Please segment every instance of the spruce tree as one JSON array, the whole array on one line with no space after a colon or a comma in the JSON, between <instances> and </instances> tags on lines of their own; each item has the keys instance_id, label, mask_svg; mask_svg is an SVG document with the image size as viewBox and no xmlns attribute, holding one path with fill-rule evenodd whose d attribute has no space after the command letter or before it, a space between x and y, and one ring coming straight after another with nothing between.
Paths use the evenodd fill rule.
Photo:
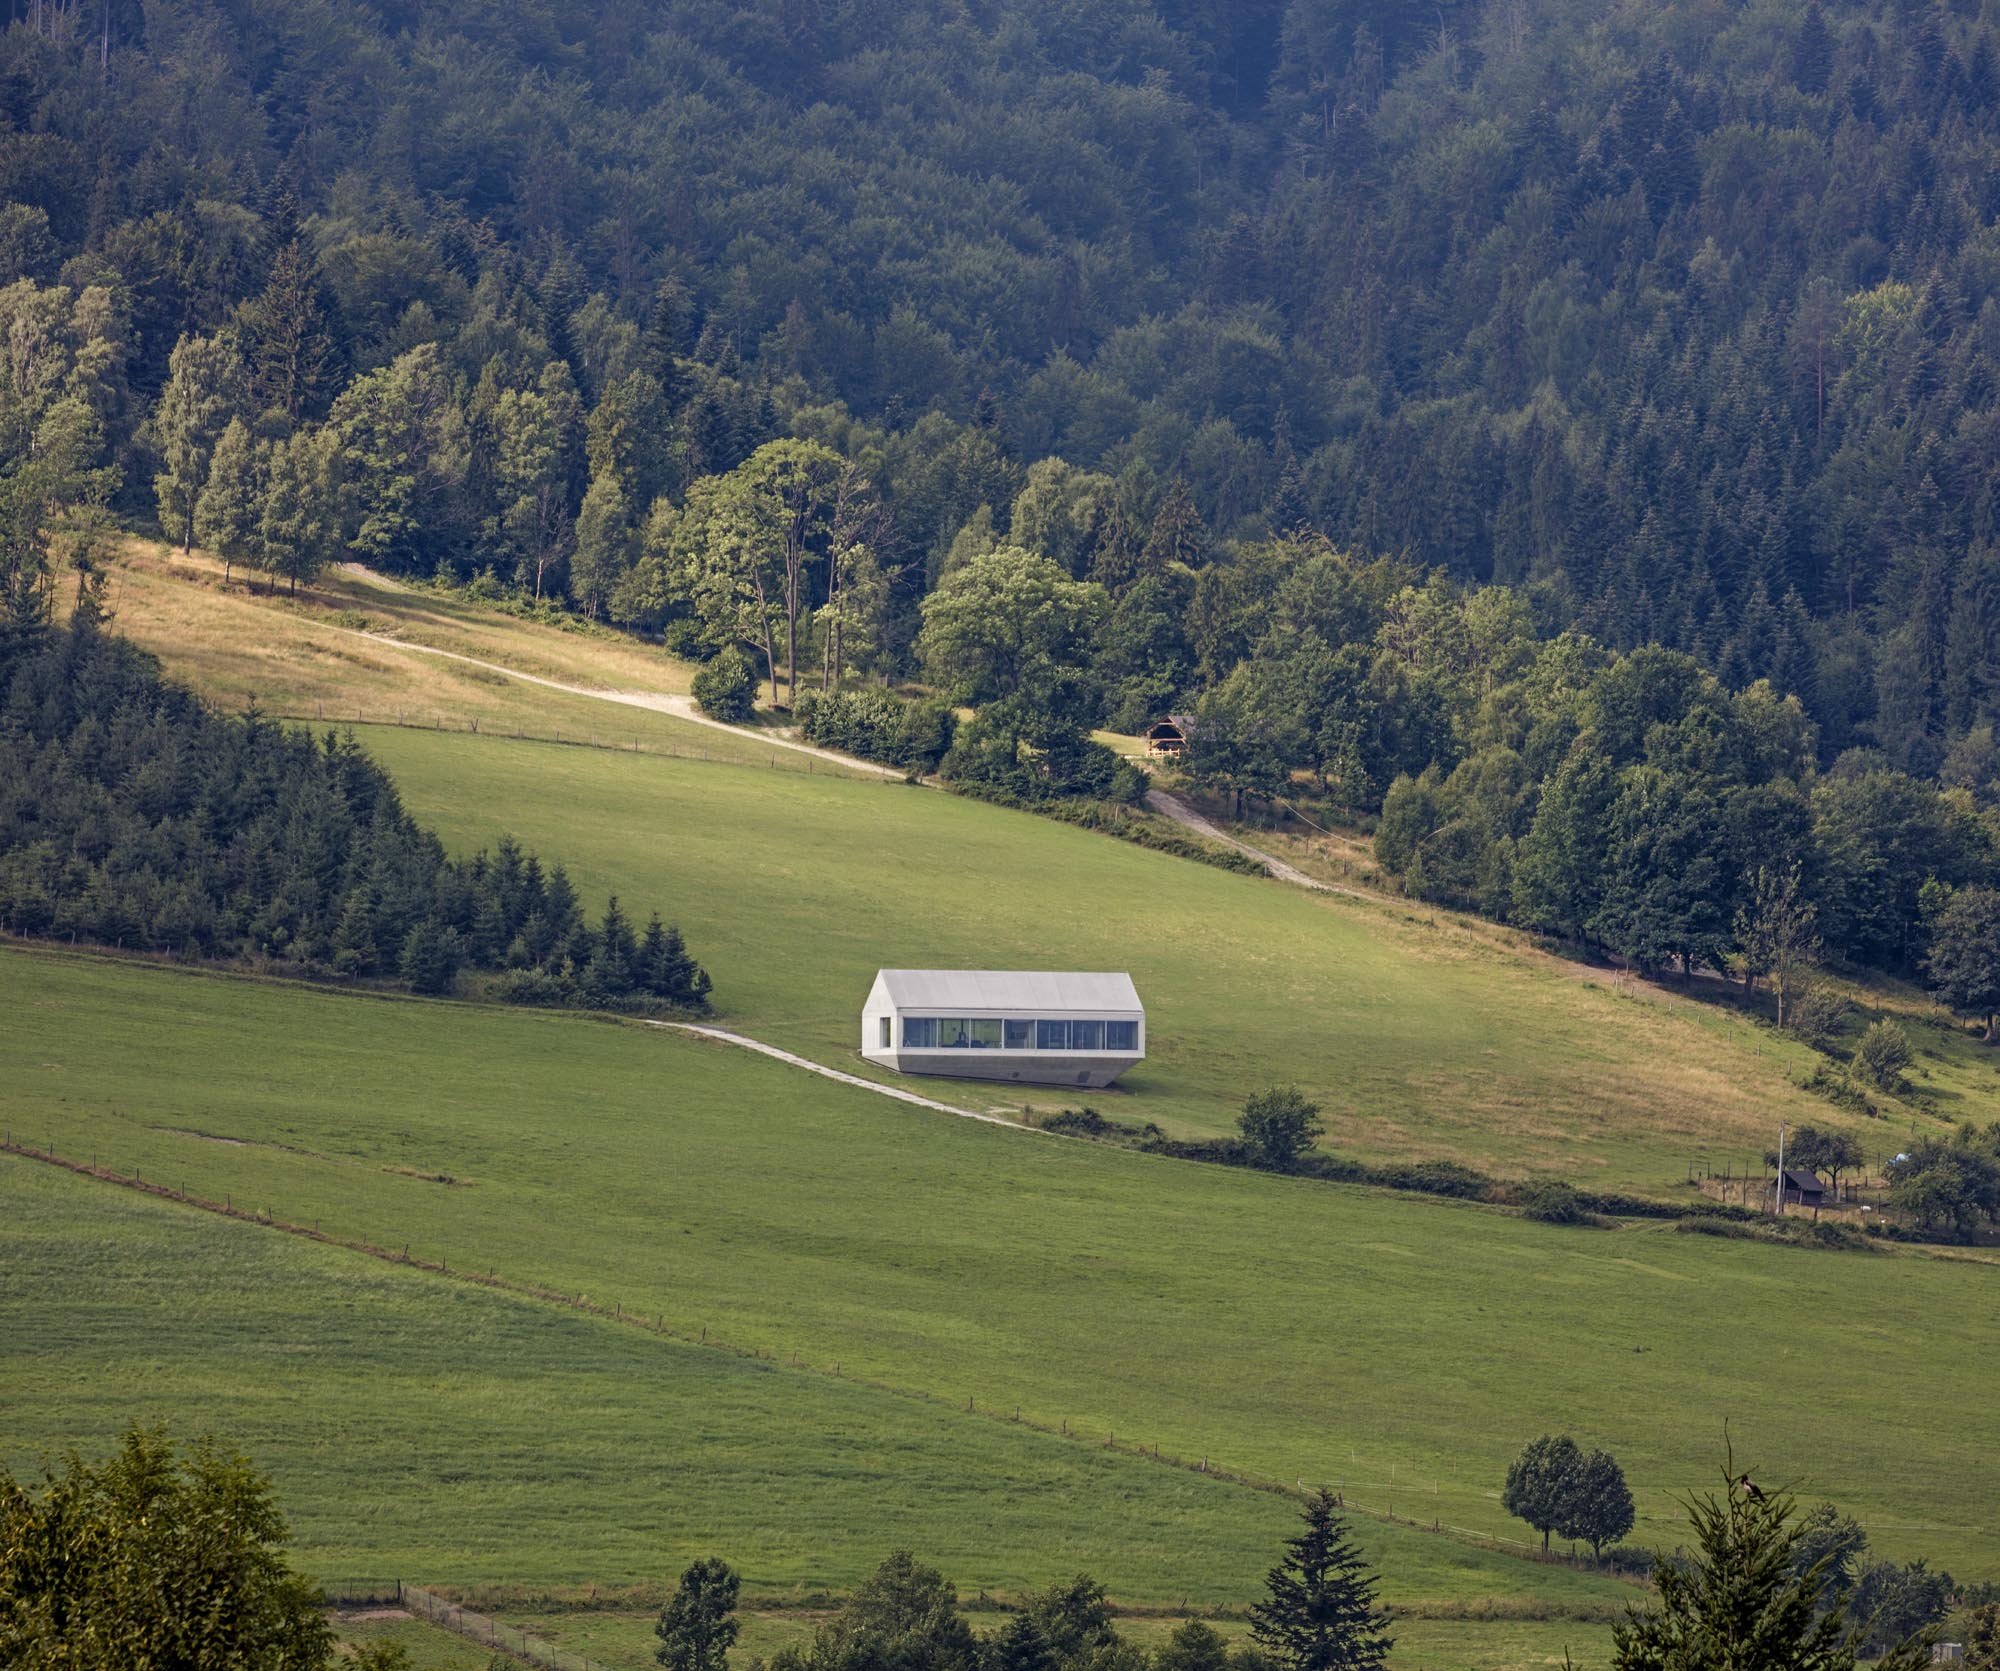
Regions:
<instances>
[{"instance_id":1,"label":"spruce tree","mask_svg":"<svg viewBox=\"0 0 2000 1671\"><path fill-rule=\"evenodd\" d=\"M1268 1597L1252 1608L1252 1634L1257 1643L1275 1656L1284 1671L1370 1671L1385 1664L1393 1639L1386 1633L1387 1616L1376 1602L1377 1579L1348 1538L1333 1496L1322 1488L1309 1497L1303 1510L1304 1532L1288 1541L1286 1559L1267 1576Z\"/></svg>"},{"instance_id":2,"label":"spruce tree","mask_svg":"<svg viewBox=\"0 0 2000 1671\"><path fill-rule=\"evenodd\" d=\"M315 413L334 385L335 350L312 256L303 238L296 238L274 253L267 285L248 313L255 392L264 410L276 412L294 425Z\"/></svg>"},{"instance_id":3,"label":"spruce tree","mask_svg":"<svg viewBox=\"0 0 2000 1671\"><path fill-rule=\"evenodd\" d=\"M1613 1671L1851 1671L1857 1662L1860 1634L1850 1628L1844 1596L1820 1612L1834 1555L1830 1551L1801 1571L1795 1557L1810 1522L1794 1518L1792 1497L1782 1492L1759 1492L1745 1476L1733 1479L1733 1458L1725 1470L1723 1497L1703 1495L1685 1503L1696 1538L1692 1555L1656 1565L1657 1604L1613 1627ZM1921 1636L1894 1648L1877 1663L1877 1671L1912 1671L1928 1662L1929 1644Z\"/></svg>"}]
</instances>

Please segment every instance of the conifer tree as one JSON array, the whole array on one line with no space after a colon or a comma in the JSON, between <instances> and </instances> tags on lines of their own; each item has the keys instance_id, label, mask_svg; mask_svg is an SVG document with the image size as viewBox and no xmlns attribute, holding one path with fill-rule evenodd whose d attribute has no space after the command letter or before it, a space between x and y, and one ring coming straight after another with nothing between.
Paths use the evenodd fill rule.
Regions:
<instances>
[{"instance_id":1,"label":"conifer tree","mask_svg":"<svg viewBox=\"0 0 2000 1671\"><path fill-rule=\"evenodd\" d=\"M1725 1470L1723 1497L1699 1496L1685 1504L1695 1535L1695 1550L1685 1560L1664 1560L1655 1567L1658 1604L1613 1627L1615 1671L1850 1671L1857 1664L1858 1633L1850 1629L1844 1596L1821 1613L1832 1553L1800 1570L1794 1558L1809 1522L1795 1518L1789 1494L1757 1490L1746 1475L1733 1477L1733 1459ZM1877 1671L1912 1671L1928 1662L1929 1644L1920 1637L1893 1649L1877 1663Z\"/></svg>"},{"instance_id":2,"label":"conifer tree","mask_svg":"<svg viewBox=\"0 0 2000 1671\"><path fill-rule=\"evenodd\" d=\"M1387 1616L1376 1603L1377 1579L1349 1540L1333 1496L1322 1488L1309 1496L1303 1511L1305 1530L1287 1542L1287 1556L1267 1578L1268 1596L1252 1608L1252 1634L1257 1643L1272 1654L1284 1671L1371 1671L1384 1665L1393 1642L1386 1630Z\"/></svg>"},{"instance_id":3,"label":"conifer tree","mask_svg":"<svg viewBox=\"0 0 2000 1671\"><path fill-rule=\"evenodd\" d=\"M241 418L232 418L215 445L204 486L195 505L194 536L211 552L224 558L226 584L233 564L256 561L260 548L263 486L261 450Z\"/></svg>"},{"instance_id":4,"label":"conifer tree","mask_svg":"<svg viewBox=\"0 0 2000 1671\"><path fill-rule=\"evenodd\" d=\"M272 259L268 283L248 313L255 393L263 410L276 412L294 426L316 413L333 386L336 353L312 255L301 236L278 249Z\"/></svg>"}]
</instances>

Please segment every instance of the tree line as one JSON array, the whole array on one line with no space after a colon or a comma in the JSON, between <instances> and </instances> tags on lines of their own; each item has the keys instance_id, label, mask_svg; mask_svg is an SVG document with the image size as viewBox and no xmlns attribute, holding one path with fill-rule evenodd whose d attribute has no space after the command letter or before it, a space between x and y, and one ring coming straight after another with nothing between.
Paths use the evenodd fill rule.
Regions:
<instances>
[{"instance_id":1,"label":"tree line","mask_svg":"<svg viewBox=\"0 0 2000 1671\"><path fill-rule=\"evenodd\" d=\"M334 1632L318 1592L285 1561L287 1527L268 1480L242 1456L206 1440L180 1448L161 1430L135 1429L100 1463L72 1451L36 1485L0 1470L0 1662L23 1671L110 1671L136 1664L227 1664L251 1671L318 1671L336 1663ZM1322 1489L1305 1498L1297 1530L1250 1608L1249 1640L1232 1645L1211 1624L1190 1617L1150 1653L1120 1633L1104 1587L1085 1573L1027 1597L997 1631L975 1633L946 1577L906 1552L892 1553L806 1643L780 1650L771 1671L1381 1671L1394 1644L1392 1614L1376 1598L1380 1579L1349 1533L1335 1497ZM1868 1541L1858 1526L1825 1504L1802 1516L1788 1493L1763 1491L1730 1464L1721 1490L1688 1500L1690 1543L1654 1567L1655 1593L1614 1626L1613 1671L1850 1671L1865 1658L1887 1671L1924 1666L1946 1608L1960 1601L1967 1671L1992 1671L2000 1651L2000 1605L1988 1594L1969 1599L1919 1561L1900 1569L1859 1561ZM707 1556L685 1568L655 1627L663 1671L726 1671L737 1636L741 1577L722 1560ZM408 1660L372 1652L362 1663L388 1671Z\"/></svg>"},{"instance_id":2,"label":"tree line","mask_svg":"<svg viewBox=\"0 0 2000 1671\"><path fill-rule=\"evenodd\" d=\"M1259 0L1241 7L1102 5L1087 28L1057 0L816 9L790 30L727 0L603 9L547 0L519 19L455 0L415 17L221 1L197 29L115 0L90 32L63 6L23 12L0 41L0 309L8 376L0 381L0 571L13 613L37 608L51 573L100 566L111 515L295 586L336 556L411 574L482 573L705 656L736 645L783 703L850 678L922 678L994 710L964 737L955 770L1018 794L1131 792L1086 734L1208 704L1229 780L1305 771L1372 813L1396 779L1470 758L1371 617L1274 621L1268 595L1325 544L1470 588L1501 587L1541 641L1680 651L1727 690L1798 703L1814 767L1994 796L2000 653L1991 480L2000 299L1986 249L2000 120L1993 19L1924 0L1831 0L1714 23L1692 0L1610 12L1581 0L1447 0L1421 14L1377 0ZM1615 885L1552 904L1660 956L1700 955L1734 919ZM1630 865L1665 867L1702 811L1670 782L1615 833ZM1912 910L1860 932L1918 956ZM1482 879L1497 897L1513 880L1499 819ZM350 120L314 115L331 64ZM1749 762L1748 789L1797 774Z\"/></svg>"},{"instance_id":3,"label":"tree line","mask_svg":"<svg viewBox=\"0 0 2000 1671\"><path fill-rule=\"evenodd\" d=\"M457 861L405 810L390 778L346 735L315 736L256 716L218 717L163 676L153 659L88 623L0 635L0 925L8 932L197 959L233 960L318 977L393 983L427 995L453 991L461 969L478 972L483 989L516 1002L705 1009L711 984L676 929L654 916L638 931L614 897L592 926L565 871L503 838L492 852Z\"/></svg>"}]
</instances>

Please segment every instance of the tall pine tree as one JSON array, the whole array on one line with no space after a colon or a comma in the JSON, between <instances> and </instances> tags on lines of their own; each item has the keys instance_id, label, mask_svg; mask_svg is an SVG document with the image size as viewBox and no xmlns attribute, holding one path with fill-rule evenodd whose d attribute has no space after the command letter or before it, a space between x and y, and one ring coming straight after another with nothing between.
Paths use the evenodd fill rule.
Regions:
<instances>
[{"instance_id":1,"label":"tall pine tree","mask_svg":"<svg viewBox=\"0 0 2000 1671\"><path fill-rule=\"evenodd\" d=\"M1303 1511L1304 1531L1287 1542L1287 1557L1267 1576L1268 1597L1252 1608L1252 1636L1287 1671L1374 1671L1385 1664L1393 1640L1386 1632L1387 1616L1376 1603L1377 1579L1348 1538L1333 1495L1321 1488L1309 1497Z\"/></svg>"}]
</instances>

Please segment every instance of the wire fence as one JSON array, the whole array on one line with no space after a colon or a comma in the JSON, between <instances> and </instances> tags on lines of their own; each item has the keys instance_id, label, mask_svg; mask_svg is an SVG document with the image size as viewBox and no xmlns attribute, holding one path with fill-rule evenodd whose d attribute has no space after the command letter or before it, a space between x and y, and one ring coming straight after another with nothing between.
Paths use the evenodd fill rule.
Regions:
<instances>
[{"instance_id":1,"label":"wire fence","mask_svg":"<svg viewBox=\"0 0 2000 1671\"><path fill-rule=\"evenodd\" d=\"M737 746L710 748L666 742L635 731L608 726L590 729L534 728L471 714L454 714L405 708L373 710L354 704L318 702L287 707L259 707L259 713L268 719L315 724L362 725L448 733L757 768L858 781L901 785L904 775L886 768L879 771L814 754L786 742L768 741L751 732L719 731L717 735L731 738ZM661 713L657 717L698 730L700 723Z\"/></svg>"},{"instance_id":2,"label":"wire fence","mask_svg":"<svg viewBox=\"0 0 2000 1671\"><path fill-rule=\"evenodd\" d=\"M445 1250L413 1252L410 1242L382 1244L283 1217L248 1198L240 1209L228 1192L221 1201L195 1193L178 1176L148 1179L135 1167L132 1172L57 1151L52 1136L39 1143L23 1134L0 1132L0 1151L212 1213L409 1267L533 1299L678 1342L846 1381L900 1398L961 1408L965 1414L1029 1429L1278 1496L1298 1498L1323 1485L1337 1493L1343 1511L1382 1523L1404 1526L1536 1562L1575 1565L1576 1559L1498 1530L1468 1526L1445 1519L1447 1497L1461 1509L1470 1505L1461 1482L1453 1478L1451 1494L1441 1492L1442 1477L1427 1469L1408 1479L1358 1479L1321 1469L1289 1479L1227 1464L1210 1454L1181 1454L1109 1428L1100 1435L1063 1419L1039 1417L1012 1404L979 1404L975 1395L962 1400L855 1373L840 1362L806 1361L798 1353L728 1340L708 1327L669 1322L663 1310L635 1308L578 1290L500 1274L495 1268L450 1264ZM351 1585L394 1584L404 1596L413 1592L402 1580L342 1580ZM561 1671L571 1671L587 1662L572 1654L561 1661Z\"/></svg>"},{"instance_id":3,"label":"wire fence","mask_svg":"<svg viewBox=\"0 0 2000 1671\"><path fill-rule=\"evenodd\" d=\"M398 1579L342 1579L323 1583L322 1590L328 1603L337 1610L354 1611L376 1608L395 1608L428 1621L480 1645L546 1671L612 1671L601 1662L560 1647L526 1631L461 1606L420 1587Z\"/></svg>"}]
</instances>

